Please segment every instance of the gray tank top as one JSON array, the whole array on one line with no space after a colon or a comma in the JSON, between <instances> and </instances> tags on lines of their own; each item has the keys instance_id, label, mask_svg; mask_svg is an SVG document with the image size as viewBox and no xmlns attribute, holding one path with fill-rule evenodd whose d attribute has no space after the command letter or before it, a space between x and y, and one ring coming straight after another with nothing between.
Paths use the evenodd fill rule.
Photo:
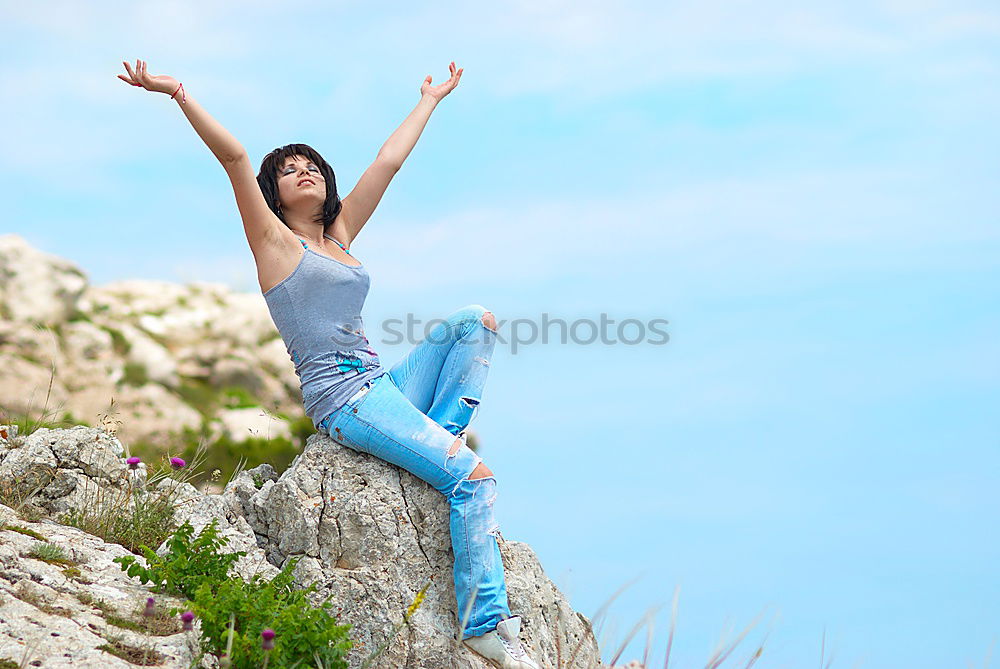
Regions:
<instances>
[{"instance_id":1,"label":"gray tank top","mask_svg":"<svg viewBox=\"0 0 1000 669\"><path fill-rule=\"evenodd\" d=\"M324 418L341 407L367 380L380 376L385 370L365 335L361 313L370 285L369 275L364 267L348 265L311 249L300 239L305 250L299 263L290 275L263 294L272 318L285 344L299 380L305 411L317 429ZM339 244L333 237L323 235Z\"/></svg>"}]
</instances>

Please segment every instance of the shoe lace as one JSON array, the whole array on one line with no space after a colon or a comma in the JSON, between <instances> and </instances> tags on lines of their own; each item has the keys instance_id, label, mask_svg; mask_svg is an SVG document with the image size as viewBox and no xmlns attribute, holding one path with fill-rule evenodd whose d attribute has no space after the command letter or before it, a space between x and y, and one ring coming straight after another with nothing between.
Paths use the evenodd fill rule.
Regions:
<instances>
[{"instance_id":1,"label":"shoe lace","mask_svg":"<svg viewBox=\"0 0 1000 669\"><path fill-rule=\"evenodd\" d=\"M514 658L519 660L527 657L526 652L518 639L516 639L509 641L502 636L498 634L498 637L509 654Z\"/></svg>"}]
</instances>

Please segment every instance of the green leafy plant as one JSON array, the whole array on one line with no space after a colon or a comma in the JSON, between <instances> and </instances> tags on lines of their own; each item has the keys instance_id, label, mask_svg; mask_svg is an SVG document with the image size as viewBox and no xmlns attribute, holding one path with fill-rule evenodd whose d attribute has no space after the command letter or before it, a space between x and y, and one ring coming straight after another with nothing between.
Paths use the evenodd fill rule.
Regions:
<instances>
[{"instance_id":1,"label":"green leafy plant","mask_svg":"<svg viewBox=\"0 0 1000 669\"><path fill-rule=\"evenodd\" d=\"M291 667L321 666L327 669L348 667L345 657L353 642L348 637L349 625L337 624L336 617L327 611L332 605L327 599L317 608L307 598L315 589L315 584L306 589L292 588L293 572L298 560L290 560L274 579L266 581L257 573L248 580L228 575L233 565L245 552L219 553L229 539L218 534L217 521L213 520L196 535L190 522L183 523L167 542L165 554L161 557L144 545L145 567L133 556L124 556L113 559L125 572L163 592L184 596L191 601L191 609L201 620L201 633L205 649L214 654L226 654L232 669L256 669L262 666ZM267 628L276 634L272 648L263 647L260 635Z\"/></svg>"},{"instance_id":2,"label":"green leafy plant","mask_svg":"<svg viewBox=\"0 0 1000 669\"><path fill-rule=\"evenodd\" d=\"M152 582L159 591L180 595L193 599L196 591L202 583L219 584L227 579L230 568L241 557L246 555L245 551L221 554L216 552L229 541L218 535L217 522L215 518L194 537L194 527L186 520L169 539L167 544L168 552L162 557L146 546L141 547L148 566L143 567L134 556L122 556L114 559L129 576L138 578L144 583Z\"/></svg>"},{"instance_id":3,"label":"green leafy plant","mask_svg":"<svg viewBox=\"0 0 1000 669\"><path fill-rule=\"evenodd\" d=\"M267 662L274 667L320 666L328 669L347 668L346 654L354 643L348 638L349 625L337 624L335 615L326 610L334 605L327 599L317 608L309 602L308 595L316 589L315 584L301 590L292 588L293 571L298 559L292 559L271 581L263 581L257 573L248 581L233 578L223 582L214 593L208 582L203 582L195 594L193 610L201 619L202 631L209 652L219 654L229 649L232 669L257 669ZM266 628L275 632L274 649L263 650L260 634Z\"/></svg>"}]
</instances>

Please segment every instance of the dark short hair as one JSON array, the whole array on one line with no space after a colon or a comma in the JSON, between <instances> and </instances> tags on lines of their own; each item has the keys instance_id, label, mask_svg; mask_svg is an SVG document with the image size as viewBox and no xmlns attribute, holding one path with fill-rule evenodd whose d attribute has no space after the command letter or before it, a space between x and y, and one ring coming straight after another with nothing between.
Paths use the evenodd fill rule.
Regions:
<instances>
[{"instance_id":1,"label":"dark short hair","mask_svg":"<svg viewBox=\"0 0 1000 669\"><path fill-rule=\"evenodd\" d=\"M262 193L268 205L278 218L288 226L279 208L278 172L284 165L287 158L301 155L316 165L322 173L326 183L326 198L319 218L313 222L323 223L324 228L333 222L342 209L342 203L337 191L335 175L330 165L317 151L308 145L299 143L294 143L277 148L266 155L261 164L260 171L256 178Z\"/></svg>"}]
</instances>

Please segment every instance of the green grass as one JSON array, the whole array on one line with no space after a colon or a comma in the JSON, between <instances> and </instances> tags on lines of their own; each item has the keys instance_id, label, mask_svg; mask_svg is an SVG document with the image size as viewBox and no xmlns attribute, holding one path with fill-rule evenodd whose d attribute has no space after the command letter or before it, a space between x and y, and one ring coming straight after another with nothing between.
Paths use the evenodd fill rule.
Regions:
<instances>
[{"instance_id":1,"label":"green grass","mask_svg":"<svg viewBox=\"0 0 1000 669\"><path fill-rule=\"evenodd\" d=\"M302 450L300 446L285 438L251 437L237 443L226 435L222 435L217 439L208 443L204 465L207 470L219 469L221 478L228 481L232 478L238 468L252 468L264 463L269 463L279 472L283 471ZM186 459L195 452L196 447L191 443L182 453L181 457ZM188 432L189 440L193 442L203 436L193 432Z\"/></svg>"},{"instance_id":2,"label":"green grass","mask_svg":"<svg viewBox=\"0 0 1000 669\"><path fill-rule=\"evenodd\" d=\"M220 392L224 406L231 409L257 407L261 405L260 401L255 397L245 388L237 386L230 386L222 389Z\"/></svg>"},{"instance_id":3,"label":"green grass","mask_svg":"<svg viewBox=\"0 0 1000 669\"><path fill-rule=\"evenodd\" d=\"M218 391L206 381L199 378L182 376L177 392L186 403L200 412L205 417L212 417L218 404Z\"/></svg>"},{"instance_id":4,"label":"green grass","mask_svg":"<svg viewBox=\"0 0 1000 669\"><path fill-rule=\"evenodd\" d=\"M82 312L75 308L72 313L68 319L68 322L92 322L92 319L86 313Z\"/></svg>"},{"instance_id":5,"label":"green grass","mask_svg":"<svg viewBox=\"0 0 1000 669\"><path fill-rule=\"evenodd\" d=\"M3 530L17 532L41 541L48 541L45 537L34 531L28 528L12 525L3 525L0 530Z\"/></svg>"},{"instance_id":6,"label":"green grass","mask_svg":"<svg viewBox=\"0 0 1000 669\"><path fill-rule=\"evenodd\" d=\"M116 543L137 554L141 554L141 545L158 547L170 534L174 527L174 517L177 493L170 486L166 490L147 485L144 492L126 484L120 488L98 488L87 504L70 510L59 517L58 522L71 526L98 537L109 543ZM166 475L165 470L159 477L150 479L154 484Z\"/></svg>"},{"instance_id":7,"label":"green grass","mask_svg":"<svg viewBox=\"0 0 1000 669\"><path fill-rule=\"evenodd\" d=\"M127 385L136 386L142 386L149 382L148 370L144 364L136 362L126 362L124 366L124 375L121 382Z\"/></svg>"},{"instance_id":8,"label":"green grass","mask_svg":"<svg viewBox=\"0 0 1000 669\"><path fill-rule=\"evenodd\" d=\"M38 543L33 546L28 554L29 557L53 564L65 566L72 566L77 563L69 557L61 546L47 542L45 543Z\"/></svg>"},{"instance_id":9,"label":"green grass","mask_svg":"<svg viewBox=\"0 0 1000 669\"><path fill-rule=\"evenodd\" d=\"M107 643L97 647L97 649L116 656L132 664L143 666L153 666L162 664L165 659L160 653L151 647L137 647L126 642L122 636L107 634L105 638Z\"/></svg>"},{"instance_id":10,"label":"green grass","mask_svg":"<svg viewBox=\"0 0 1000 669\"><path fill-rule=\"evenodd\" d=\"M111 337L113 351L119 356L124 356L130 351L131 345L127 340L120 330L106 325L102 325L101 328L108 332Z\"/></svg>"},{"instance_id":11,"label":"green grass","mask_svg":"<svg viewBox=\"0 0 1000 669\"><path fill-rule=\"evenodd\" d=\"M25 602L46 613L52 615L57 615L65 617L72 617L73 612L65 608L49 604L37 596L28 592L24 592L17 597Z\"/></svg>"}]
</instances>

